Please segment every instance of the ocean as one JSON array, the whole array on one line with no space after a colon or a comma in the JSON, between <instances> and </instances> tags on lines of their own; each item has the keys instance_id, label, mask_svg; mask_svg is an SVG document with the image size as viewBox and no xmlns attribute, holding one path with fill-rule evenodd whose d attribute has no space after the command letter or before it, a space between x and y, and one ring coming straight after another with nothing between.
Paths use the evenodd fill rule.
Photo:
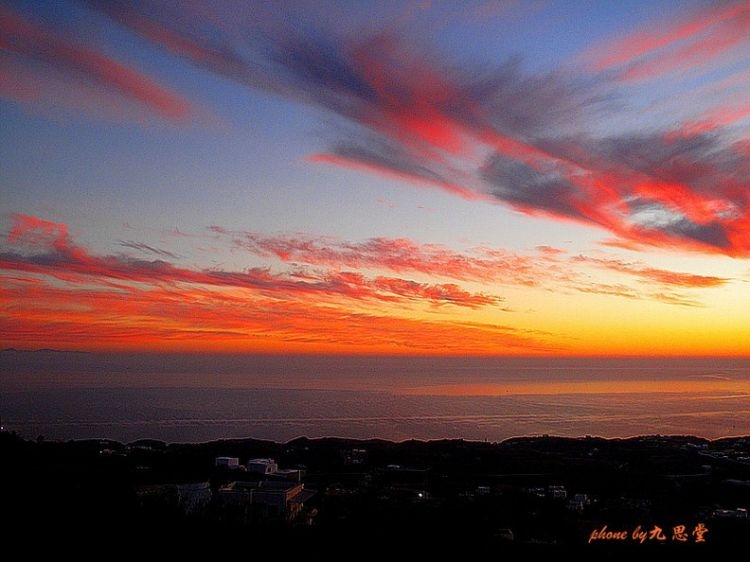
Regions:
<instances>
[{"instance_id":1,"label":"ocean","mask_svg":"<svg viewBox=\"0 0 750 562\"><path fill-rule=\"evenodd\" d=\"M694 435L707 438L750 435L750 358L656 359L345 357L83 353L4 351L0 353L0 414L4 428L28 438L67 439L106 438L129 442L145 437L172 442L196 442L229 438L252 438L286 441L299 437L379 438L399 441L410 439L457 439L499 441L515 436L538 435L625 437L637 435Z\"/></svg>"}]
</instances>

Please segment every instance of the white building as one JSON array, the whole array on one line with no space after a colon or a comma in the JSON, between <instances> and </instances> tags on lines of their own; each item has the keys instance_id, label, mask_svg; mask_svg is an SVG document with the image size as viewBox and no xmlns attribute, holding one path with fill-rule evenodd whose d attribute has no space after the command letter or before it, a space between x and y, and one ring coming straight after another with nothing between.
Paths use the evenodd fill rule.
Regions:
<instances>
[{"instance_id":1,"label":"white building","mask_svg":"<svg viewBox=\"0 0 750 562\"><path fill-rule=\"evenodd\" d=\"M718 518L746 519L748 519L748 511L746 508L726 509L720 509L722 508L713 510L713 517Z\"/></svg>"},{"instance_id":2,"label":"white building","mask_svg":"<svg viewBox=\"0 0 750 562\"><path fill-rule=\"evenodd\" d=\"M585 508L591 504L591 500L587 494L577 493L569 500L567 505L568 509L572 511L583 512Z\"/></svg>"},{"instance_id":3,"label":"white building","mask_svg":"<svg viewBox=\"0 0 750 562\"><path fill-rule=\"evenodd\" d=\"M275 473L273 473L274 477L281 478L291 481L297 482L301 482L305 474L305 470L299 469L277 469Z\"/></svg>"},{"instance_id":4,"label":"white building","mask_svg":"<svg viewBox=\"0 0 750 562\"><path fill-rule=\"evenodd\" d=\"M273 459L267 458L258 458L254 459L249 459L246 466L248 472L265 475L274 474L278 471L278 465Z\"/></svg>"},{"instance_id":5,"label":"white building","mask_svg":"<svg viewBox=\"0 0 750 562\"><path fill-rule=\"evenodd\" d=\"M223 468L235 469L239 468L239 459L236 457L230 457L223 456L219 457L216 457L215 462L215 466Z\"/></svg>"},{"instance_id":6,"label":"white building","mask_svg":"<svg viewBox=\"0 0 750 562\"><path fill-rule=\"evenodd\" d=\"M567 489L562 485L549 485L548 488L548 492L551 497L555 499L559 499L563 500L567 499Z\"/></svg>"}]
</instances>

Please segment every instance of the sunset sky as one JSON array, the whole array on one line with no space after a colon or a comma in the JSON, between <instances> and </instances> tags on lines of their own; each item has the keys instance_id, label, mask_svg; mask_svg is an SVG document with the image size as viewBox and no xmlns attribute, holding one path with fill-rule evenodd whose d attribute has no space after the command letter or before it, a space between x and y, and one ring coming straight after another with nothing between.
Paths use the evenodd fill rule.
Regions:
<instances>
[{"instance_id":1,"label":"sunset sky","mask_svg":"<svg viewBox=\"0 0 750 562\"><path fill-rule=\"evenodd\" d=\"M749 355L750 351L750 1L575 1L383 2L361 1L269 2L109 0L34 2L0 0L0 338L2 347L93 350L485 355Z\"/></svg>"}]
</instances>

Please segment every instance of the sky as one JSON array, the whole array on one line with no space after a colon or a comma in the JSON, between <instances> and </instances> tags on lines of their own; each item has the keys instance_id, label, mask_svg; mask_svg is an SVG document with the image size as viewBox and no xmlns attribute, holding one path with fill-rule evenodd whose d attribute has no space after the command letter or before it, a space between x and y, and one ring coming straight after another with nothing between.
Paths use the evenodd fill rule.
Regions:
<instances>
[{"instance_id":1,"label":"sky","mask_svg":"<svg viewBox=\"0 0 750 562\"><path fill-rule=\"evenodd\" d=\"M750 2L521 0L463 2L327 1L305 2L98 0L35 2L0 0L0 339L4 348L128 351L505 356L748 356L750 336Z\"/></svg>"}]
</instances>

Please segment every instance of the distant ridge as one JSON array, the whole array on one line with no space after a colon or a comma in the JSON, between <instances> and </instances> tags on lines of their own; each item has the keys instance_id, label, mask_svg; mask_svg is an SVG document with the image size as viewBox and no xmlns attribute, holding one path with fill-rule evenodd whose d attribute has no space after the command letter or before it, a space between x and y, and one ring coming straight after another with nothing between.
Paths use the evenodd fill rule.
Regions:
<instances>
[{"instance_id":1,"label":"distant ridge","mask_svg":"<svg viewBox=\"0 0 750 562\"><path fill-rule=\"evenodd\" d=\"M494 449L539 447L544 451L567 451L594 446L625 447L669 447L680 448L700 446L733 448L741 451L750 444L750 435L731 436L711 439L690 435L644 435L611 438L592 436L573 436L539 435L520 436L492 442L458 438L430 439L408 439L400 441L380 438L318 437L311 438L302 436L285 441L247 437L235 438L224 438L195 442L166 441L158 439L143 438L128 442L105 437L59 440L51 439L47 442L62 444L106 443L120 447L149 447L157 449L178 448L190 449L221 448L235 452L247 447L279 448L284 447L303 448L307 447L330 448L374 447L407 450L425 450L452 447L482 450ZM31 442L31 440L15 435L18 440Z\"/></svg>"}]
</instances>

